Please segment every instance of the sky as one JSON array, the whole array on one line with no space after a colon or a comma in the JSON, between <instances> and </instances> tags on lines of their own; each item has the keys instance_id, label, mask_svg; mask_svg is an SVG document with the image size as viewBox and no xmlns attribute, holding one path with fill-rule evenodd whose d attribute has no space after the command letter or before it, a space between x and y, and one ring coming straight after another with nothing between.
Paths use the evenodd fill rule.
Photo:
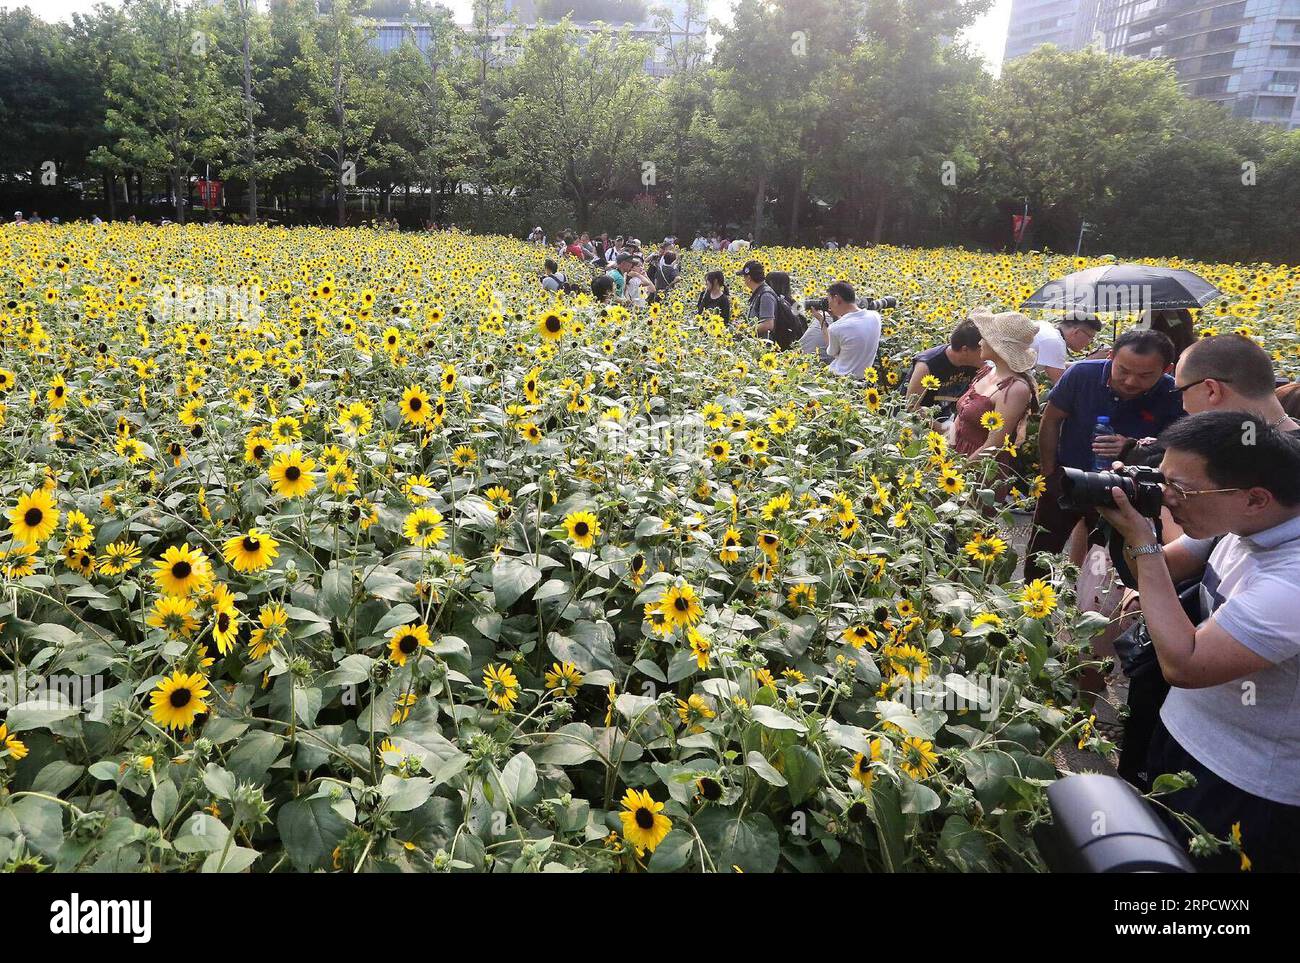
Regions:
<instances>
[{"instance_id":1,"label":"sky","mask_svg":"<svg viewBox=\"0 0 1300 963\"><path fill-rule=\"evenodd\" d=\"M1010 13L1011 0L995 0L989 13L980 19L966 34L966 38L983 57L991 72L997 72L1000 67L1006 28ZM88 12L98 0L12 0L0 0L0 10L28 6L46 20L68 20L73 12ZM471 0L442 0L463 20L467 19ZM710 0L714 16L725 17L730 8L730 0ZM116 0L107 0L113 5L118 5Z\"/></svg>"}]
</instances>

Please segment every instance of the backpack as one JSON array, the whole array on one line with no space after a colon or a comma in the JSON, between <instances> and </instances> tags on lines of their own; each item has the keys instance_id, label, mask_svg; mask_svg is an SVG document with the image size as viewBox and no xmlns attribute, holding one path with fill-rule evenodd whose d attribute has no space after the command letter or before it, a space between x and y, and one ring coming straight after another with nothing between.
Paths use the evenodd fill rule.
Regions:
<instances>
[{"instance_id":1,"label":"backpack","mask_svg":"<svg viewBox=\"0 0 1300 963\"><path fill-rule=\"evenodd\" d=\"M795 313L791 304L778 294L775 298L776 304L776 315L771 338L782 350L786 350L799 343L807 328L807 319L800 316Z\"/></svg>"},{"instance_id":2,"label":"backpack","mask_svg":"<svg viewBox=\"0 0 1300 963\"><path fill-rule=\"evenodd\" d=\"M558 292L566 294L575 294L580 293L584 290L578 285L570 282L567 277L563 272L557 272L553 277L559 285Z\"/></svg>"},{"instance_id":3,"label":"backpack","mask_svg":"<svg viewBox=\"0 0 1300 963\"><path fill-rule=\"evenodd\" d=\"M657 282L656 286L659 292L666 292L672 288L678 278L679 274L674 273L671 279L665 270L665 266L662 260L658 263L656 270L656 278Z\"/></svg>"}]
</instances>

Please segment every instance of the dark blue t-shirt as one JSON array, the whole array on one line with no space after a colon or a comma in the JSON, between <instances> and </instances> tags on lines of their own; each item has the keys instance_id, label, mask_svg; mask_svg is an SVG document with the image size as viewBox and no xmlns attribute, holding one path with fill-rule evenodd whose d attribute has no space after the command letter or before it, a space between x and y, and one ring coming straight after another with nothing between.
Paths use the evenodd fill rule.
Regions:
<instances>
[{"instance_id":1,"label":"dark blue t-shirt","mask_svg":"<svg viewBox=\"0 0 1300 963\"><path fill-rule=\"evenodd\" d=\"M1091 445L1096 418L1109 415L1112 431L1130 438L1140 438L1156 436L1184 413L1181 396L1175 389L1174 379L1166 374L1148 391L1137 398L1125 401L1118 398L1109 386L1111 362L1107 360L1088 360L1072 364L1049 393L1047 400L1069 415L1062 423L1058 452L1058 466L1092 471L1095 463Z\"/></svg>"}]
</instances>

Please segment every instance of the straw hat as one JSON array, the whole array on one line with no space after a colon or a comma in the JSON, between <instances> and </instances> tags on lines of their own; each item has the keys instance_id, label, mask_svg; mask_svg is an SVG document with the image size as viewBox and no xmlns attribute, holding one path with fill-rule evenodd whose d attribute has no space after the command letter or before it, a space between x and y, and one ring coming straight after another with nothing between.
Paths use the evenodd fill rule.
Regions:
<instances>
[{"instance_id":1,"label":"straw hat","mask_svg":"<svg viewBox=\"0 0 1300 963\"><path fill-rule=\"evenodd\" d=\"M1030 371L1037 363L1037 351L1033 346L1033 342L1038 333L1037 324L1026 316L1018 312L1005 312L994 314L983 307L972 310L970 320L975 324L983 339L1001 358L1011 370L1022 373Z\"/></svg>"}]
</instances>

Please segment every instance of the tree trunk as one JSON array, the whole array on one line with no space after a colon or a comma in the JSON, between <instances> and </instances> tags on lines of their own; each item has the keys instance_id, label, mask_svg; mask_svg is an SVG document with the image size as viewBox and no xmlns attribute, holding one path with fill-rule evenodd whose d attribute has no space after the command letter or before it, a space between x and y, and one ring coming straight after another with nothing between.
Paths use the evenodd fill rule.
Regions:
<instances>
[{"instance_id":1,"label":"tree trunk","mask_svg":"<svg viewBox=\"0 0 1300 963\"><path fill-rule=\"evenodd\" d=\"M883 231L887 203L885 195L882 193L878 199L872 235L872 242L876 244L880 243Z\"/></svg>"},{"instance_id":2,"label":"tree trunk","mask_svg":"<svg viewBox=\"0 0 1300 963\"><path fill-rule=\"evenodd\" d=\"M763 210L766 198L767 174L763 173L759 177L755 193L753 216L752 236L753 244L757 245L760 241Z\"/></svg>"},{"instance_id":3,"label":"tree trunk","mask_svg":"<svg viewBox=\"0 0 1300 963\"><path fill-rule=\"evenodd\" d=\"M790 225L790 235L788 241L792 246L798 243L798 236L802 195L802 182L804 167L802 160L797 163L792 195L792 205Z\"/></svg>"},{"instance_id":4,"label":"tree trunk","mask_svg":"<svg viewBox=\"0 0 1300 963\"><path fill-rule=\"evenodd\" d=\"M346 203L343 167L342 161L340 162L337 169L336 192L336 220L337 226L341 228L346 226Z\"/></svg>"},{"instance_id":5,"label":"tree trunk","mask_svg":"<svg viewBox=\"0 0 1300 963\"><path fill-rule=\"evenodd\" d=\"M248 137L248 217L250 226L257 224L258 190L256 142L256 131L254 115L254 103L252 94L250 38L248 21L251 14L248 4L241 4L243 75L243 89Z\"/></svg>"},{"instance_id":6,"label":"tree trunk","mask_svg":"<svg viewBox=\"0 0 1300 963\"><path fill-rule=\"evenodd\" d=\"M187 198L188 190L183 196L181 187L182 175L180 167L174 166L171 172L171 177L173 196L175 207L177 224L185 224L185 202Z\"/></svg>"},{"instance_id":7,"label":"tree trunk","mask_svg":"<svg viewBox=\"0 0 1300 963\"><path fill-rule=\"evenodd\" d=\"M114 175L106 170L103 174L105 196L108 206L108 218L113 221L116 217L116 199L115 192L116 184Z\"/></svg>"}]
</instances>

